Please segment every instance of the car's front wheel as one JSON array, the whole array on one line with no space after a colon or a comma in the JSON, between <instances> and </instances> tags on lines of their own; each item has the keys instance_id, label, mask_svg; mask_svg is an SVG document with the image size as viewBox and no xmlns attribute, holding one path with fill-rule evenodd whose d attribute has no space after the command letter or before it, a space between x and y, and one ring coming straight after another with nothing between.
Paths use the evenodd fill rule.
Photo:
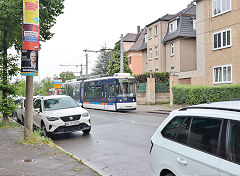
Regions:
<instances>
[{"instance_id":1,"label":"car's front wheel","mask_svg":"<svg viewBox=\"0 0 240 176\"><path fill-rule=\"evenodd\" d=\"M43 121L41 125L42 135L46 137L51 137L51 133L47 132L47 130L45 124L44 125Z\"/></svg>"},{"instance_id":2,"label":"car's front wheel","mask_svg":"<svg viewBox=\"0 0 240 176\"><path fill-rule=\"evenodd\" d=\"M91 130L91 126L89 129L83 130L81 131L85 134L89 134Z\"/></svg>"}]
</instances>

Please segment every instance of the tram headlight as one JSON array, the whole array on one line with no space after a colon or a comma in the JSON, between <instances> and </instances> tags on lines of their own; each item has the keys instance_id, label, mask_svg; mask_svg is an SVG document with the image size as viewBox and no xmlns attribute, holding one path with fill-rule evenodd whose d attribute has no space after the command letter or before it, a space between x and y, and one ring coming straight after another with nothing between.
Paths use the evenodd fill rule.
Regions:
<instances>
[{"instance_id":1,"label":"tram headlight","mask_svg":"<svg viewBox=\"0 0 240 176\"><path fill-rule=\"evenodd\" d=\"M119 102L122 102L122 99L120 99Z\"/></svg>"},{"instance_id":2,"label":"tram headlight","mask_svg":"<svg viewBox=\"0 0 240 176\"><path fill-rule=\"evenodd\" d=\"M133 99L133 102L135 102L135 99Z\"/></svg>"}]
</instances>

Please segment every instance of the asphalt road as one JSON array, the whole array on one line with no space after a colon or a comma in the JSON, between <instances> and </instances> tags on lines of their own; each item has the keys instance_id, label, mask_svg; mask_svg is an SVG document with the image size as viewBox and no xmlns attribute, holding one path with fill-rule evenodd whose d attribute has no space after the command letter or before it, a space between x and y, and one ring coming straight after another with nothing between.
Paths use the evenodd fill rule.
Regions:
<instances>
[{"instance_id":1,"label":"asphalt road","mask_svg":"<svg viewBox=\"0 0 240 176\"><path fill-rule=\"evenodd\" d=\"M119 112L114 112L94 110L88 110L91 116L92 126L92 130L89 135L85 135L81 132L77 132L65 135L57 136L53 139L54 143L81 159L87 165L105 176L147 176L151 175L149 160L150 138L167 115L161 114L142 113L134 112L127 113Z\"/></svg>"}]
</instances>

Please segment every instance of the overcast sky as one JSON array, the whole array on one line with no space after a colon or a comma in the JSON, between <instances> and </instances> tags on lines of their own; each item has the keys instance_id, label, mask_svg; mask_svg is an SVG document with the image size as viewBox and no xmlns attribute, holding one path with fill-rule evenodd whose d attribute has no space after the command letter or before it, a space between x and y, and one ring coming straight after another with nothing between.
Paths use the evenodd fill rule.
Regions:
<instances>
[{"instance_id":1,"label":"overcast sky","mask_svg":"<svg viewBox=\"0 0 240 176\"><path fill-rule=\"evenodd\" d=\"M51 30L55 35L51 40L44 43L41 43L42 47L39 53L39 70L40 80L48 76L52 78L54 74L59 75L60 72L67 71L79 72L81 67L66 67L60 66L60 64L69 65L76 65L85 64L85 56L84 49L95 50L100 50L105 44L108 48L112 48L116 42L120 39L121 34L125 35L128 33L137 33L137 26L143 28L148 24L156 20L166 14L174 14L187 7L187 5L193 0L148 0L146 1L132 0L65 0L64 14L60 15L57 19L57 23ZM89 53L89 73L91 73L91 69L96 61L97 54ZM85 67L83 72L85 75ZM80 75L76 73L76 77ZM37 76L35 80L39 79Z\"/></svg>"}]
</instances>

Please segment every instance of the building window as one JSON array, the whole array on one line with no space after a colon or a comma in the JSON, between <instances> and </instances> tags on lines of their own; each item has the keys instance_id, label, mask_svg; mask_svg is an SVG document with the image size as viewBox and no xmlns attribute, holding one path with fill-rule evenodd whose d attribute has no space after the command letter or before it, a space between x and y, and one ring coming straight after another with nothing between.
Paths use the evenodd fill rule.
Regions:
<instances>
[{"instance_id":1,"label":"building window","mask_svg":"<svg viewBox=\"0 0 240 176\"><path fill-rule=\"evenodd\" d=\"M172 42L170 46L170 51L172 57L175 53L175 44L173 43Z\"/></svg>"},{"instance_id":2,"label":"building window","mask_svg":"<svg viewBox=\"0 0 240 176\"><path fill-rule=\"evenodd\" d=\"M232 65L227 65L223 66L218 66L213 68L214 84L227 83L231 83L232 81Z\"/></svg>"},{"instance_id":3,"label":"building window","mask_svg":"<svg viewBox=\"0 0 240 176\"><path fill-rule=\"evenodd\" d=\"M169 24L169 31L170 33L175 31L177 28L177 20L174 21L170 23Z\"/></svg>"},{"instance_id":4,"label":"building window","mask_svg":"<svg viewBox=\"0 0 240 176\"><path fill-rule=\"evenodd\" d=\"M159 55L159 51L158 46L155 46L155 58L157 59Z\"/></svg>"},{"instance_id":5,"label":"building window","mask_svg":"<svg viewBox=\"0 0 240 176\"><path fill-rule=\"evenodd\" d=\"M231 11L231 0L212 0L212 13L213 17L227 12Z\"/></svg>"},{"instance_id":6,"label":"building window","mask_svg":"<svg viewBox=\"0 0 240 176\"><path fill-rule=\"evenodd\" d=\"M158 30L158 26L156 24L155 29L155 36L157 36L159 32Z\"/></svg>"},{"instance_id":7,"label":"building window","mask_svg":"<svg viewBox=\"0 0 240 176\"><path fill-rule=\"evenodd\" d=\"M149 51L149 60L152 60L152 48L150 48Z\"/></svg>"},{"instance_id":8,"label":"building window","mask_svg":"<svg viewBox=\"0 0 240 176\"><path fill-rule=\"evenodd\" d=\"M159 72L159 70L157 69L155 69L155 72Z\"/></svg>"},{"instance_id":9,"label":"building window","mask_svg":"<svg viewBox=\"0 0 240 176\"><path fill-rule=\"evenodd\" d=\"M220 31L220 32L213 33L213 50L223 49L224 48L231 47L232 42L231 37L231 29L227 29L229 30Z\"/></svg>"},{"instance_id":10,"label":"building window","mask_svg":"<svg viewBox=\"0 0 240 176\"><path fill-rule=\"evenodd\" d=\"M144 37L144 43L147 43L147 34L145 34Z\"/></svg>"},{"instance_id":11,"label":"building window","mask_svg":"<svg viewBox=\"0 0 240 176\"><path fill-rule=\"evenodd\" d=\"M196 19L193 19L193 29L197 30L196 29Z\"/></svg>"},{"instance_id":12,"label":"building window","mask_svg":"<svg viewBox=\"0 0 240 176\"><path fill-rule=\"evenodd\" d=\"M131 64L131 55L129 58L129 64Z\"/></svg>"},{"instance_id":13,"label":"building window","mask_svg":"<svg viewBox=\"0 0 240 176\"><path fill-rule=\"evenodd\" d=\"M153 38L152 37L152 28L150 28L149 31L149 39Z\"/></svg>"}]
</instances>

